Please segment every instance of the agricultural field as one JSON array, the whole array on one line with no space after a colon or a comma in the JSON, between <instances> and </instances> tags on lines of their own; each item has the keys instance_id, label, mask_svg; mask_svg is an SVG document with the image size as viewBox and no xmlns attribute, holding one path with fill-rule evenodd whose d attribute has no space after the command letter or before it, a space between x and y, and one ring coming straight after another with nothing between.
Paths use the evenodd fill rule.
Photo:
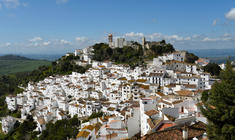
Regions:
<instances>
[{"instance_id":1,"label":"agricultural field","mask_svg":"<svg viewBox=\"0 0 235 140\"><path fill-rule=\"evenodd\" d=\"M39 60L29 59L24 57L12 56L11 57L1 56L0 59L0 75L15 73L20 72L29 72L36 69L40 66L45 65L49 65L52 63L49 61L43 60Z\"/></svg>"}]
</instances>

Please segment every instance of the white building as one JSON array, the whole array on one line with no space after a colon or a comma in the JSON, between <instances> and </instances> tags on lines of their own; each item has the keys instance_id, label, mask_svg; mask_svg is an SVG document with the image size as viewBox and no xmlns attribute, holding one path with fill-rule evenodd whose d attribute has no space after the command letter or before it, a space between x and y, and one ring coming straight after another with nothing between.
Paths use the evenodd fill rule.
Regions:
<instances>
[{"instance_id":1,"label":"white building","mask_svg":"<svg viewBox=\"0 0 235 140\"><path fill-rule=\"evenodd\" d=\"M6 134L10 132L12 129L13 131L14 125L16 123L16 119L12 118L14 117L8 116L3 118L2 119L2 131Z\"/></svg>"},{"instance_id":2,"label":"white building","mask_svg":"<svg viewBox=\"0 0 235 140\"><path fill-rule=\"evenodd\" d=\"M125 42L125 38L117 38L115 43L115 47L118 48L123 48Z\"/></svg>"}]
</instances>

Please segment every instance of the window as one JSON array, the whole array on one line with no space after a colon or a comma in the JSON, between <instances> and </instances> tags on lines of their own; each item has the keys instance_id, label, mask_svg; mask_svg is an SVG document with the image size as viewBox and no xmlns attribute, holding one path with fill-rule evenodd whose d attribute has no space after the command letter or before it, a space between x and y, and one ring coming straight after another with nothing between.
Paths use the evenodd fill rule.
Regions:
<instances>
[{"instance_id":1,"label":"window","mask_svg":"<svg viewBox=\"0 0 235 140\"><path fill-rule=\"evenodd\" d=\"M182 105L181 110L181 112L184 112L184 107Z\"/></svg>"}]
</instances>

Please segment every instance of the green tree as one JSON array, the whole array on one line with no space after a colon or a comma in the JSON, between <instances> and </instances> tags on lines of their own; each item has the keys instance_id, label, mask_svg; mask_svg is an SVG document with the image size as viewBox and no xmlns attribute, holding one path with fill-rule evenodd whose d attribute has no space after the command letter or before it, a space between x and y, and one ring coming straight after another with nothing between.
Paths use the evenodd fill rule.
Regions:
<instances>
[{"instance_id":1,"label":"green tree","mask_svg":"<svg viewBox=\"0 0 235 140\"><path fill-rule=\"evenodd\" d=\"M226 69L222 71L221 70L220 77L221 79L228 82L231 82L231 84L235 85L235 76L233 68L231 62L231 61L229 57L226 64Z\"/></svg>"},{"instance_id":2,"label":"green tree","mask_svg":"<svg viewBox=\"0 0 235 140\"><path fill-rule=\"evenodd\" d=\"M78 133L78 130L80 125L80 121L75 115L73 118L69 119L60 120L54 123L50 122L46 125L46 130L44 130L39 138L39 140L66 140L68 138L75 138Z\"/></svg>"},{"instance_id":3,"label":"green tree","mask_svg":"<svg viewBox=\"0 0 235 140\"><path fill-rule=\"evenodd\" d=\"M201 108L203 115L208 119L207 132L209 139L224 140L234 140L235 138L235 77L235 72L233 71L231 66L231 62L228 60L225 70L221 72L221 82L217 82L213 84L212 89L208 92L204 92L202 98L203 105Z\"/></svg>"},{"instance_id":4,"label":"green tree","mask_svg":"<svg viewBox=\"0 0 235 140\"><path fill-rule=\"evenodd\" d=\"M214 75L219 76L221 69L219 65L215 63L211 63L207 64L204 68L203 66L204 71L208 72L212 75Z\"/></svg>"},{"instance_id":5,"label":"green tree","mask_svg":"<svg viewBox=\"0 0 235 140\"><path fill-rule=\"evenodd\" d=\"M190 53L186 52L186 57L185 62L190 63L195 63L195 61L199 59L199 57L192 53Z\"/></svg>"}]
</instances>

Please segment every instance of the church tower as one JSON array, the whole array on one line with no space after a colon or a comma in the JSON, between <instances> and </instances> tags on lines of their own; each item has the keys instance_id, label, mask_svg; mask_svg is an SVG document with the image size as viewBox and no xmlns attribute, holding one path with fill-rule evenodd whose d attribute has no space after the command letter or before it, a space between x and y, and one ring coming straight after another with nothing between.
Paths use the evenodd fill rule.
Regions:
<instances>
[{"instance_id":1,"label":"church tower","mask_svg":"<svg viewBox=\"0 0 235 140\"><path fill-rule=\"evenodd\" d=\"M108 35L109 47L113 48L111 47L113 47L113 35L111 34Z\"/></svg>"},{"instance_id":2,"label":"church tower","mask_svg":"<svg viewBox=\"0 0 235 140\"><path fill-rule=\"evenodd\" d=\"M146 41L144 36L142 39L142 47L145 48L145 43Z\"/></svg>"}]
</instances>

